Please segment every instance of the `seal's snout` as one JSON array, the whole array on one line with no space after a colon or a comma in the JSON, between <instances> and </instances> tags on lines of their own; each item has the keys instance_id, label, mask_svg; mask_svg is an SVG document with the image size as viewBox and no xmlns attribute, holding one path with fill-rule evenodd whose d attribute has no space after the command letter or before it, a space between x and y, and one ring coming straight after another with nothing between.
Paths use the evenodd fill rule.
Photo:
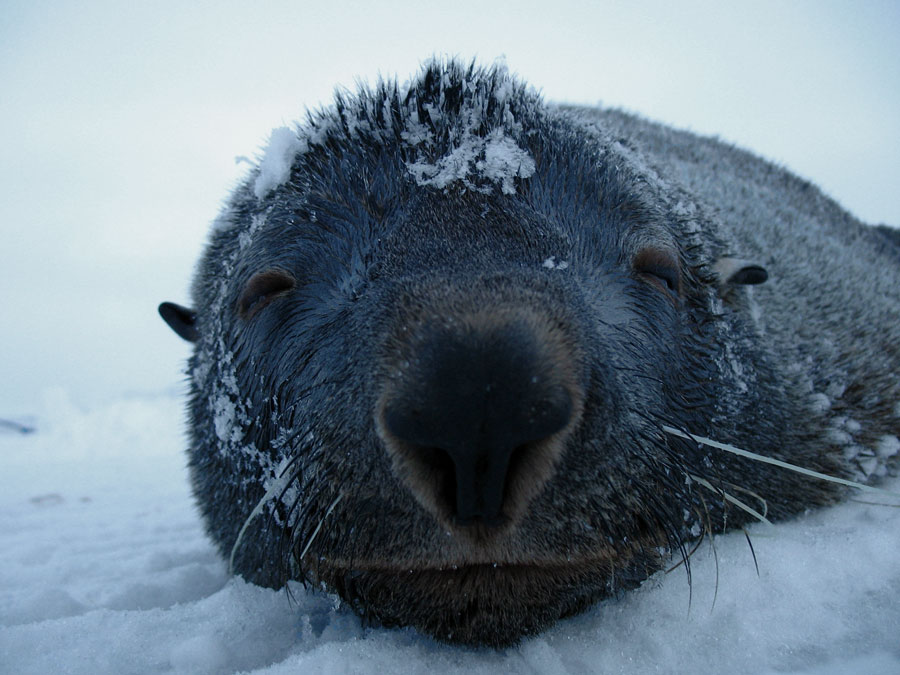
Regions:
<instances>
[{"instance_id":1,"label":"seal's snout","mask_svg":"<svg viewBox=\"0 0 900 675\"><path fill-rule=\"evenodd\" d=\"M515 521L551 475L566 438L580 412L581 391L574 381L574 355L557 327L530 314L505 313L500 316L475 315L425 324L404 347L379 403L378 425L397 472L423 505L448 524L458 527L498 528Z\"/></svg>"}]
</instances>

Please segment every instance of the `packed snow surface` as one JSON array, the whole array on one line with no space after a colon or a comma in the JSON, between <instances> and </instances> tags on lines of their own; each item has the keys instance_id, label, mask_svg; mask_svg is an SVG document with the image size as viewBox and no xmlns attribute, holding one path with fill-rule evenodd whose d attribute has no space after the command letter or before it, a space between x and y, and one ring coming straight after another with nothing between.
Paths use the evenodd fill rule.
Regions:
<instances>
[{"instance_id":1,"label":"packed snow surface","mask_svg":"<svg viewBox=\"0 0 900 675\"><path fill-rule=\"evenodd\" d=\"M171 395L132 397L86 411L74 405L63 391L49 392L30 435L0 427L0 673L380 673L712 673L895 674L900 670L900 507L871 504L869 496L771 527L758 524L748 529L760 570L758 574L744 533L733 533L702 544L692 559L692 586L681 568L654 576L635 592L607 601L514 648L500 652L448 647L413 632L367 626L330 596L294 585L292 594L256 587L227 575L226 566L206 537L191 498L185 464L182 401ZM896 478L885 486L898 491Z\"/></svg>"}]
</instances>

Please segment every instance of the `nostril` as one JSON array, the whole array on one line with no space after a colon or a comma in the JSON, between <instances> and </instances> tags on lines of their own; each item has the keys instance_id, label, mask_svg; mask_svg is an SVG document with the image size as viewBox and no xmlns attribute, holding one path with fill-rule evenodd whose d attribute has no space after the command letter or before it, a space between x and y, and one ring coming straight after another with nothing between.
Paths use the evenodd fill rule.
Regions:
<instances>
[{"instance_id":1,"label":"nostril","mask_svg":"<svg viewBox=\"0 0 900 675\"><path fill-rule=\"evenodd\" d=\"M457 513L457 487L455 466L451 456L444 450L434 447L423 447L413 450L418 456L425 471L427 480L435 486L435 496L438 504L452 514Z\"/></svg>"}]
</instances>

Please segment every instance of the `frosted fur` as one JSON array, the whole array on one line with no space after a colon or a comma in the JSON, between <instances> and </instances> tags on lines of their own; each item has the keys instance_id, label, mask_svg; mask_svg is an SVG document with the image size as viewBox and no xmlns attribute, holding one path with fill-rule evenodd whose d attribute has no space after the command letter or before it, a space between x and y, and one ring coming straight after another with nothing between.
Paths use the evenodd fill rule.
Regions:
<instances>
[{"instance_id":1,"label":"frosted fur","mask_svg":"<svg viewBox=\"0 0 900 675\"><path fill-rule=\"evenodd\" d=\"M409 171L419 185L443 189L458 182L471 189L488 192L495 185L505 194L515 193L515 180L528 178L534 173L535 161L515 139L523 127L508 103L512 95L522 87L511 78L503 66L497 66L480 82L473 78L473 93L452 118L446 116L441 104L425 106L426 120L422 120L415 96L416 81L408 84L403 89L376 102L373 94L364 92L356 102L339 93L337 107L310 113L306 123L295 129L280 127L271 132L267 147L253 174L253 194L260 200L288 181L293 163L313 146L324 146L329 137L346 133L349 138L385 136L384 124L391 125L407 145ZM484 131L485 112L494 109L495 126ZM434 128L451 130L448 138L436 140ZM443 78L441 86L450 85L450 78Z\"/></svg>"},{"instance_id":2,"label":"frosted fur","mask_svg":"<svg viewBox=\"0 0 900 675\"><path fill-rule=\"evenodd\" d=\"M556 269L563 270L568 267L568 262L564 261L557 261L555 256L551 256L542 262L542 267L549 269Z\"/></svg>"},{"instance_id":3,"label":"frosted fur","mask_svg":"<svg viewBox=\"0 0 900 675\"><path fill-rule=\"evenodd\" d=\"M458 181L470 187L475 187L475 183L487 181L499 184L504 193L512 195L515 191L513 178L527 178L534 173L534 161L526 151L521 148L512 140L504 135L502 129L493 130L486 139L469 134L460 141L460 145L434 163L419 161L408 164L409 170L420 186L431 186L442 189Z\"/></svg>"},{"instance_id":4,"label":"frosted fur","mask_svg":"<svg viewBox=\"0 0 900 675\"><path fill-rule=\"evenodd\" d=\"M625 136L640 150L649 172L670 190L685 189L707 204L728 204L714 212L728 254L764 261L770 275L768 282L753 289L753 301L759 312L754 319L776 353L784 355L786 368L808 394L810 422L821 421L853 467L853 477L861 482L883 476L888 470L887 457L878 451L883 433L898 427L890 412L900 393L896 346L900 341L900 274L894 248L807 182L719 141L664 127L614 110L566 109L597 134ZM855 325L853 333L842 327Z\"/></svg>"},{"instance_id":5,"label":"frosted fur","mask_svg":"<svg viewBox=\"0 0 900 675\"><path fill-rule=\"evenodd\" d=\"M900 450L900 439L895 436L885 435L880 438L876 447L876 452L879 458L883 458L886 459L895 456Z\"/></svg>"}]
</instances>

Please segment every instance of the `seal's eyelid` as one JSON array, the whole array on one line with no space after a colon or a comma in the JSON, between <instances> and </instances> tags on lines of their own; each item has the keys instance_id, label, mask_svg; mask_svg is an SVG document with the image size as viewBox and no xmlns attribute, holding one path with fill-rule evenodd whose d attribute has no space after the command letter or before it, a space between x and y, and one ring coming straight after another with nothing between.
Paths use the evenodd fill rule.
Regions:
<instances>
[{"instance_id":1,"label":"seal's eyelid","mask_svg":"<svg viewBox=\"0 0 900 675\"><path fill-rule=\"evenodd\" d=\"M674 292L678 292L678 282L677 271L672 268L655 265L648 266L640 270L641 274L649 275L663 282L668 290Z\"/></svg>"},{"instance_id":2,"label":"seal's eyelid","mask_svg":"<svg viewBox=\"0 0 900 675\"><path fill-rule=\"evenodd\" d=\"M296 285L294 277L283 270L273 269L255 274L246 284L238 302L238 313L245 321L251 318L264 307L278 297L294 289Z\"/></svg>"},{"instance_id":3,"label":"seal's eyelid","mask_svg":"<svg viewBox=\"0 0 900 675\"><path fill-rule=\"evenodd\" d=\"M680 268L677 257L672 253L663 249L655 248L645 248L638 252L634 259L632 266L636 273L646 278L654 284L675 295L680 295L681 289Z\"/></svg>"}]
</instances>

